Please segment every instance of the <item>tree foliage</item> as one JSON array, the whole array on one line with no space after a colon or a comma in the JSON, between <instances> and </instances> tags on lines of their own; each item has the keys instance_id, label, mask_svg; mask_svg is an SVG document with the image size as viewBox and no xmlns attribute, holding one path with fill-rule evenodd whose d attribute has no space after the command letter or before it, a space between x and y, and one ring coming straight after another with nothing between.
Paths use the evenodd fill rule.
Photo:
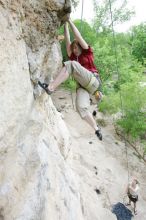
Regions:
<instances>
[{"instance_id":1,"label":"tree foliage","mask_svg":"<svg viewBox=\"0 0 146 220\"><path fill-rule=\"evenodd\" d=\"M145 110L146 106L146 89L143 87L141 87L139 82L136 81L132 83L126 83L122 86L121 91L122 92L123 108L124 117L118 120L118 124L123 128L126 134L130 134L133 138L143 137L146 131L146 114Z\"/></svg>"},{"instance_id":2,"label":"tree foliage","mask_svg":"<svg viewBox=\"0 0 146 220\"><path fill-rule=\"evenodd\" d=\"M131 33L131 39L132 53L141 63L146 65L146 22L144 23L143 23L139 25L132 28Z\"/></svg>"},{"instance_id":3,"label":"tree foliage","mask_svg":"<svg viewBox=\"0 0 146 220\"><path fill-rule=\"evenodd\" d=\"M76 8L79 2L79 0L71 0L73 8Z\"/></svg>"},{"instance_id":4,"label":"tree foliage","mask_svg":"<svg viewBox=\"0 0 146 220\"><path fill-rule=\"evenodd\" d=\"M119 1L115 0L104 0L101 2L97 0L93 0L94 4L95 17L94 20L94 27L97 32L108 30L110 30L112 26L112 22L115 24L114 25L122 23L126 21L130 20L131 16L132 16L136 13L131 9L131 10L127 8L127 0L123 0ZM112 17L112 21L111 20L111 15Z\"/></svg>"}]
</instances>

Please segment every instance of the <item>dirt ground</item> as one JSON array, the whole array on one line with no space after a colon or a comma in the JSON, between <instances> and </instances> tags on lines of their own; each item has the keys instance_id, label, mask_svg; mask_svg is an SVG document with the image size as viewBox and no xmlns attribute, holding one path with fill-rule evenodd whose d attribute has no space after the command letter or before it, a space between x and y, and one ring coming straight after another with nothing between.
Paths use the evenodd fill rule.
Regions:
<instances>
[{"instance_id":1,"label":"dirt ground","mask_svg":"<svg viewBox=\"0 0 146 220\"><path fill-rule=\"evenodd\" d=\"M122 141L120 139L115 133L111 118L103 115L101 113L97 113L96 118L101 120L105 126L100 126L102 130L103 140L101 141L95 136L94 131L86 122L81 119L75 108L75 93L71 94L72 93L61 88L56 91L52 96L53 103L61 114L70 132L71 138L71 148L67 160L67 162L76 175L77 181L79 182L82 208L87 220L97 220L96 214L98 209L98 219L109 220L109 217L102 217L103 210L111 210L111 206L119 202L125 203L129 200L125 197L124 198L126 186L131 177L136 176L140 183L139 200L137 204L138 215L134 216L133 219L138 220L146 220L146 164L141 160L138 157L133 149ZM95 110L95 106L91 106L91 111ZM133 206L128 208L133 212ZM126 148L128 151L128 156L126 153Z\"/></svg>"}]
</instances>

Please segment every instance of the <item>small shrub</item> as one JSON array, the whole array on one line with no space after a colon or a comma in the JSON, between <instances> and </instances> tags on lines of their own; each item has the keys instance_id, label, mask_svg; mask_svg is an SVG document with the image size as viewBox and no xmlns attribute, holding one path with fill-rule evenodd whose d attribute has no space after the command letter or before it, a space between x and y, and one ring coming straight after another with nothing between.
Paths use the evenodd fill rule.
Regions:
<instances>
[{"instance_id":1,"label":"small shrub","mask_svg":"<svg viewBox=\"0 0 146 220\"><path fill-rule=\"evenodd\" d=\"M118 112L119 109L120 111L120 97L118 93L113 93L113 94L105 96L103 98L99 105L99 111L100 111L104 113L108 113L112 114Z\"/></svg>"},{"instance_id":2,"label":"small shrub","mask_svg":"<svg viewBox=\"0 0 146 220\"><path fill-rule=\"evenodd\" d=\"M62 85L64 88L72 91L75 91L77 86L76 81L70 78L66 80Z\"/></svg>"},{"instance_id":3,"label":"small shrub","mask_svg":"<svg viewBox=\"0 0 146 220\"><path fill-rule=\"evenodd\" d=\"M126 83L128 84L124 84L121 88L122 98L122 105L123 117L116 122L123 128L125 133L129 134L134 138L142 138L142 137L146 132L146 115L145 111L146 103L146 90L139 85L139 83Z\"/></svg>"}]
</instances>

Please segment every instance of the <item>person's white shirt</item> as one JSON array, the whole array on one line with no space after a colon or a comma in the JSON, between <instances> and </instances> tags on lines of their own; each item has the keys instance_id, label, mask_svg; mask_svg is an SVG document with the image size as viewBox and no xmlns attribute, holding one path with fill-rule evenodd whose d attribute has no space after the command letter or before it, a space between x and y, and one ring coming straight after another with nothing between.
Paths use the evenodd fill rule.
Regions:
<instances>
[{"instance_id":1,"label":"person's white shirt","mask_svg":"<svg viewBox=\"0 0 146 220\"><path fill-rule=\"evenodd\" d=\"M130 182L128 187L128 191L131 195L136 196L138 195L139 187L139 186L137 183L135 187L133 186L132 182Z\"/></svg>"}]
</instances>

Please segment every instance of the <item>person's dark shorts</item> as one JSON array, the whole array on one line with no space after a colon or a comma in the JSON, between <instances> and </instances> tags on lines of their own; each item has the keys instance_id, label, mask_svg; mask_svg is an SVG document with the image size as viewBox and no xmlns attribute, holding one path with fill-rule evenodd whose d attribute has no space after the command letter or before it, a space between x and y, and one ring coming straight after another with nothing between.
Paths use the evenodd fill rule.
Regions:
<instances>
[{"instance_id":1,"label":"person's dark shorts","mask_svg":"<svg viewBox=\"0 0 146 220\"><path fill-rule=\"evenodd\" d=\"M134 196L130 194L128 194L129 199L133 202L136 203L138 200L138 195Z\"/></svg>"}]
</instances>

